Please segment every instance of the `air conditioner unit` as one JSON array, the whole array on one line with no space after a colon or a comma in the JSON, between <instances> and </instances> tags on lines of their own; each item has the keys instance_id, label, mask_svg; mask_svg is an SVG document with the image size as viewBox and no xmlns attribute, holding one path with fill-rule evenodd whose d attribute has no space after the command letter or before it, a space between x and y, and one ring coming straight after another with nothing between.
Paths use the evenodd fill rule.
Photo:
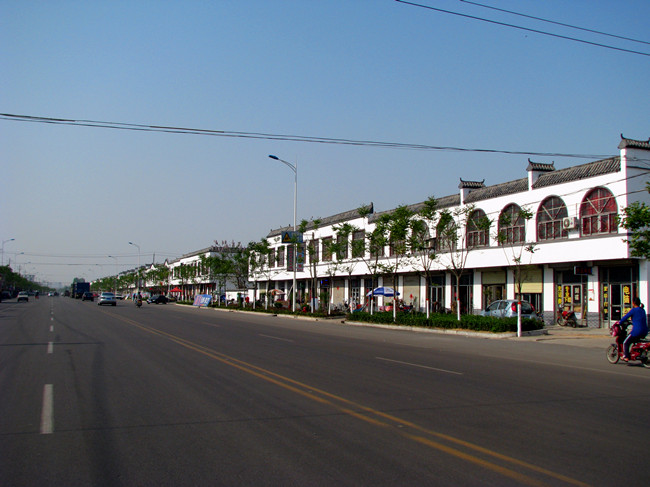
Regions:
<instances>
[{"instance_id":1,"label":"air conditioner unit","mask_svg":"<svg viewBox=\"0 0 650 487\"><path fill-rule=\"evenodd\" d=\"M578 221L576 217L564 217L562 221L562 226L563 230L571 230L576 229L578 225Z\"/></svg>"}]
</instances>

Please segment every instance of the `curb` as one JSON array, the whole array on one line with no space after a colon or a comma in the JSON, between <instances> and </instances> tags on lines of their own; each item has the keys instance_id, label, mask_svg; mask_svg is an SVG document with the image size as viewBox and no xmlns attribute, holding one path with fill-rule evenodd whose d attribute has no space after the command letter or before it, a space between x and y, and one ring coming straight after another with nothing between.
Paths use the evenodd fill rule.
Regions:
<instances>
[{"instance_id":1,"label":"curb","mask_svg":"<svg viewBox=\"0 0 650 487\"><path fill-rule=\"evenodd\" d=\"M443 334L489 339L498 339L519 338L516 332L492 333L494 332L482 332L459 329L428 328L398 325L381 324L348 321L342 320L341 324L353 326L381 328L387 329L425 333ZM547 329L522 332L521 338L528 337L545 335L549 334Z\"/></svg>"}]
</instances>

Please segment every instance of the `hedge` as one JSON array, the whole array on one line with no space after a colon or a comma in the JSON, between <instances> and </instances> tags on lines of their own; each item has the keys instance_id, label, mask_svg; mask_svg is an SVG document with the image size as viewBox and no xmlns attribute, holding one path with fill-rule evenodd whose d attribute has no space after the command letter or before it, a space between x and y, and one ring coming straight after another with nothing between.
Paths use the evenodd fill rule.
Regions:
<instances>
[{"instance_id":1,"label":"hedge","mask_svg":"<svg viewBox=\"0 0 650 487\"><path fill-rule=\"evenodd\" d=\"M482 331L496 333L517 332L517 318L504 318L486 317L478 315L462 315L459 323L455 315L447 314L431 314L428 320L425 313L398 313L394 322L392 312L378 312L371 314L364 312L358 312L347 316L348 320L368 323L389 324L417 327L451 329L461 329L475 331ZM543 321L522 318L522 331L529 331L541 329L544 325Z\"/></svg>"}]
</instances>

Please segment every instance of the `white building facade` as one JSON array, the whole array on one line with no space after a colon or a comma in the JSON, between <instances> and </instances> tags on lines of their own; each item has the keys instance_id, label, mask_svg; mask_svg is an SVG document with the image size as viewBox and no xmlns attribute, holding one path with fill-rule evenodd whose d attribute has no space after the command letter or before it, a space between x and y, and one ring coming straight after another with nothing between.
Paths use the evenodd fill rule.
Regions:
<instances>
[{"instance_id":1,"label":"white building facade","mask_svg":"<svg viewBox=\"0 0 650 487\"><path fill-rule=\"evenodd\" d=\"M425 264L415 256L403 260L398 270L397 290L404 303L419 309L454 308L456 300L456 273L451 270L455 260L462 256L464 265L458 289L462 312L477 313L495 299L514 299L520 284L523 297L543 312L545 323L554 321L559 311L573 310L582 324L592 327L607 327L630 309L632 297L639 296L643 303L650 303L648 260L631 256L626 231L617 222L624 208L637 201L650 204L646 183L650 180L650 141L638 141L621 137L618 156L557 170L553 165L529 161L525 178L486 187L482 181L461 181L458 193L437 199L438 210L465 215L465 219L457 222L458 242L456 251L449 251L439 244L434 221L430 221L427 238L433 247L438 244L435 261ZM319 289L317 296L337 306L344 302L367 304L366 294L376 285L392 286L393 275L384 274L372 281L371 262L391 264L395 259L387 246L374 261L366 250L364 256L354 255L353 240L364 238L373 231L382 213L376 213L371 205L369 214L362 216L355 210L324 218L316 225L312 221L303 235L304 246L310 248L303 268L297 272L298 299L304 299L310 282L316 282ZM275 290L276 295L290 296L293 272L288 266L291 246L281 242L289 227L269 232L266 239L271 249L271 257L261 269L251 269L249 280L256 281L260 290ZM340 237L338 232L343 224L353 225L355 231L349 236L347 249L337 254L328 251L328 244ZM492 221L488 231L475 224L483 218ZM423 202L408 207L415 212L422 208ZM375 305L384 305L380 297ZM531 219L522 218L527 211Z\"/></svg>"}]
</instances>

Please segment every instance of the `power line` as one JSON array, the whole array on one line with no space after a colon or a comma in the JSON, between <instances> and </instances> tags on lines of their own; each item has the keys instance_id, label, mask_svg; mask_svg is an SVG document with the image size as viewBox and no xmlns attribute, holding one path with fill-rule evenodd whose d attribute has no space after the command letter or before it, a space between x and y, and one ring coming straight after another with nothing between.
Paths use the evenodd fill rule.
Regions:
<instances>
[{"instance_id":1,"label":"power line","mask_svg":"<svg viewBox=\"0 0 650 487\"><path fill-rule=\"evenodd\" d=\"M650 42L604 32L592 29L586 28L551 20L538 17L491 6L467 0L459 0L459 1L484 8L502 12L518 16L552 24L601 35L638 43L650 45Z\"/></svg>"},{"instance_id":2,"label":"power line","mask_svg":"<svg viewBox=\"0 0 650 487\"><path fill-rule=\"evenodd\" d=\"M476 20L502 26L535 33L548 36L572 41L590 45L618 51L650 57L650 53L648 53L626 49L576 38L525 27L475 16L438 8L430 6L402 0L395 0L399 3L438 12Z\"/></svg>"},{"instance_id":3,"label":"power line","mask_svg":"<svg viewBox=\"0 0 650 487\"><path fill-rule=\"evenodd\" d=\"M611 155L577 154L546 152L523 151L445 146L437 146L422 144L414 144L380 141L346 139L296 135L216 130L156 125L149 125L119 122L114 122L87 120L80 120L0 113L0 120L76 126L133 131L154 132L238 138L270 140L357 146L410 150L460 152L483 153L548 157L561 157L587 159L597 159L611 157Z\"/></svg>"}]
</instances>

